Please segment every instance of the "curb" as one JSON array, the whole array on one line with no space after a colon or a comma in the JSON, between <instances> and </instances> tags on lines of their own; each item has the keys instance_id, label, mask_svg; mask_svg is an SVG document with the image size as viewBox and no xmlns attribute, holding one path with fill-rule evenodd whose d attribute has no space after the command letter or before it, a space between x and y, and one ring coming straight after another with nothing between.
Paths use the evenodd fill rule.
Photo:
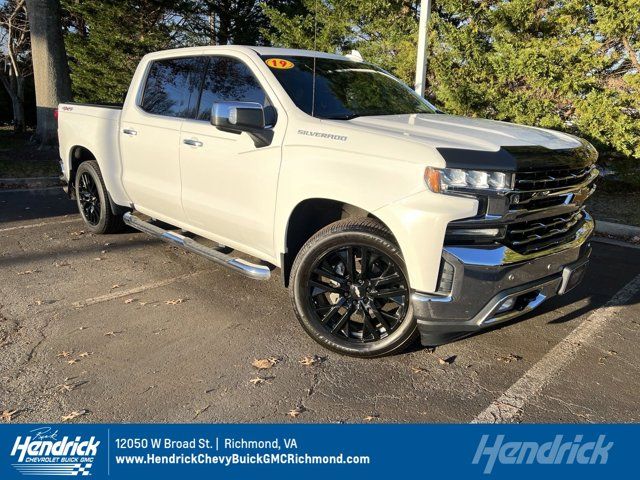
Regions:
<instances>
[{"instance_id":1,"label":"curb","mask_svg":"<svg viewBox=\"0 0 640 480\"><path fill-rule=\"evenodd\" d=\"M628 225L596 220L596 225L595 229L596 233L599 233L616 237L625 237L629 238L640 237L640 227Z\"/></svg>"},{"instance_id":2,"label":"curb","mask_svg":"<svg viewBox=\"0 0 640 480\"><path fill-rule=\"evenodd\" d=\"M42 177L20 178L0 178L0 189L14 188L19 189L41 188L58 186L61 185L60 177L56 176L50 177Z\"/></svg>"}]
</instances>

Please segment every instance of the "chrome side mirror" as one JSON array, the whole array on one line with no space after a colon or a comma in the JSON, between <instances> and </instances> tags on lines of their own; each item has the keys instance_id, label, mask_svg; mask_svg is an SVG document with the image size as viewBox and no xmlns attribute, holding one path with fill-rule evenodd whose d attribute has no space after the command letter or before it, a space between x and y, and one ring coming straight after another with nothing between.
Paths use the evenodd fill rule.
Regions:
<instances>
[{"instance_id":1,"label":"chrome side mirror","mask_svg":"<svg viewBox=\"0 0 640 480\"><path fill-rule=\"evenodd\" d=\"M221 129L236 132L251 132L265 129L265 115L263 107L259 103L247 102L215 102L212 107L211 114L211 124Z\"/></svg>"},{"instance_id":2,"label":"chrome side mirror","mask_svg":"<svg viewBox=\"0 0 640 480\"><path fill-rule=\"evenodd\" d=\"M215 102L212 107L210 121L212 125L222 131L238 134L245 132L253 139L256 149L270 145L273 139L274 133L271 128L266 128L265 115L265 110L261 104L252 102Z\"/></svg>"}]
</instances>

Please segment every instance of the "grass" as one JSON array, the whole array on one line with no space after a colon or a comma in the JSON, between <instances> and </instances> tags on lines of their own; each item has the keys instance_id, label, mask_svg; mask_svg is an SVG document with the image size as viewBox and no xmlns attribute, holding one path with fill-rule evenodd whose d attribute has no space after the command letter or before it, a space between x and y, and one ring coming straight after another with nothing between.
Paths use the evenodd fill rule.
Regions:
<instances>
[{"instance_id":1,"label":"grass","mask_svg":"<svg viewBox=\"0 0 640 480\"><path fill-rule=\"evenodd\" d=\"M25 178L59 176L60 172L58 156L58 152L56 148L38 148L30 142L30 138L34 132L18 133L13 132L12 127L0 126L0 179L5 178Z\"/></svg>"}]
</instances>

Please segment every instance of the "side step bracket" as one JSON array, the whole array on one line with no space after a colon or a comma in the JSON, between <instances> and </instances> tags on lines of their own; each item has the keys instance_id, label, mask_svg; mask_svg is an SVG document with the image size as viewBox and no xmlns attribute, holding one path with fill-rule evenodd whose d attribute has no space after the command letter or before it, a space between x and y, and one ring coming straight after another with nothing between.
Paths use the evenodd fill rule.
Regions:
<instances>
[{"instance_id":1,"label":"side step bracket","mask_svg":"<svg viewBox=\"0 0 640 480\"><path fill-rule=\"evenodd\" d=\"M165 230L157 226L143 220L137 217L130 212L126 212L123 217L125 223L135 229L178 246L196 254L200 255L212 261L222 265L243 275L256 280L268 280L270 277L270 270L267 266L253 264L242 259L232 257L217 250L205 246L190 238L181 235L172 231Z\"/></svg>"}]
</instances>

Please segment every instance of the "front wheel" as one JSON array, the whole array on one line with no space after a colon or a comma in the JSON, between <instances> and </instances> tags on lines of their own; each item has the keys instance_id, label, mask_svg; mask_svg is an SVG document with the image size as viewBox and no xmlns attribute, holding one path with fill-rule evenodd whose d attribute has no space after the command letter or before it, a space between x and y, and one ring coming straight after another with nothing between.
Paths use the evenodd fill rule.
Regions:
<instances>
[{"instance_id":1,"label":"front wheel","mask_svg":"<svg viewBox=\"0 0 640 480\"><path fill-rule=\"evenodd\" d=\"M290 283L292 301L299 321L310 336L319 343L329 349L343 354L360 357L377 357L400 351L417 337L417 325L412 313L410 301L410 288L403 258L391 234L381 223L369 218L355 218L336 222L321 230L308 240L298 254L292 268Z\"/></svg>"}]
</instances>

